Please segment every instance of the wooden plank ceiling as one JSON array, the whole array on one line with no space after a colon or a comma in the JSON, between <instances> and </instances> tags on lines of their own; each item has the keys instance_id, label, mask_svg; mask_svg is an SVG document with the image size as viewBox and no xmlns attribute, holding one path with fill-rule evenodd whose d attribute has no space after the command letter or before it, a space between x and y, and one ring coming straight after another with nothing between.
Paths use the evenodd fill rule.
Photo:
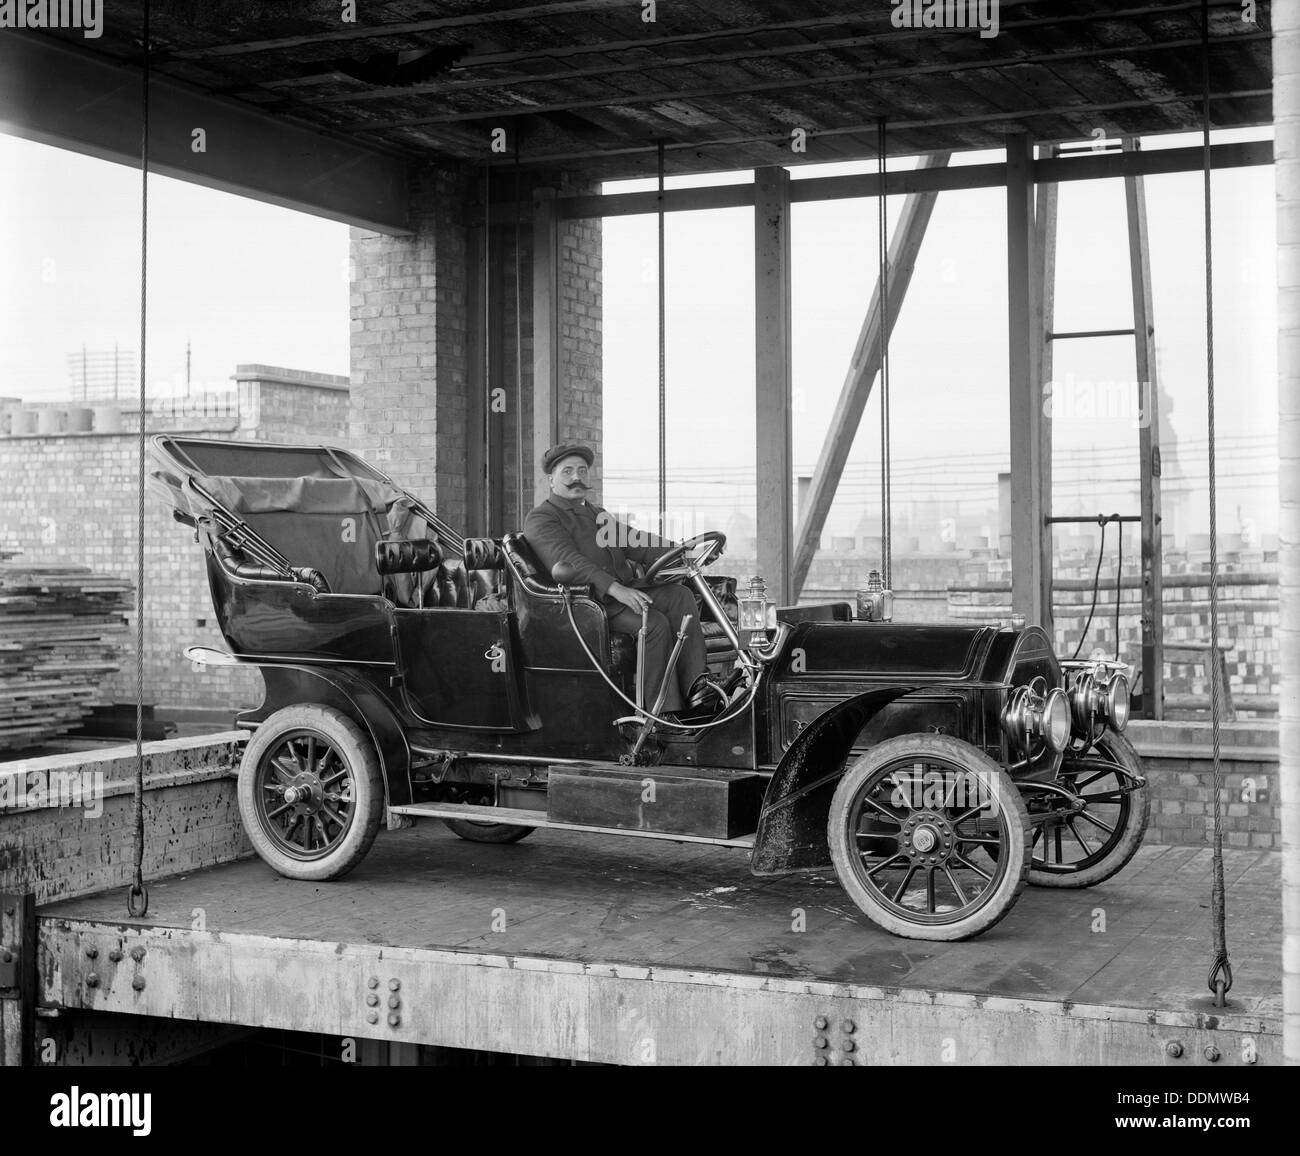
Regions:
<instances>
[{"instance_id":1,"label":"wooden plank ceiling","mask_svg":"<svg viewBox=\"0 0 1300 1156\"><path fill-rule=\"evenodd\" d=\"M522 163L566 168L607 179L654 172L661 141L670 174L875 156L878 118L888 120L888 151L894 155L999 147L1007 133L1026 131L1039 141L1087 140L1094 130L1147 134L1200 128L1201 0L1001 0L999 35L983 39L976 30L899 29L890 24L891 0L658 0L654 22L644 21L641 0L358 0L356 23L343 23L339 0L175 0L151 6L154 67L172 78L332 133L409 155L513 163L516 141ZM1243 21L1241 0L1211 0L1210 88L1215 126L1259 125L1271 122L1269 2L1260 0L1255 24ZM75 31L49 34L128 66L139 60L141 0L106 0L103 37L88 41ZM808 130L808 152L792 154L789 135L795 127ZM506 128L507 157L491 154L491 130Z\"/></svg>"}]
</instances>

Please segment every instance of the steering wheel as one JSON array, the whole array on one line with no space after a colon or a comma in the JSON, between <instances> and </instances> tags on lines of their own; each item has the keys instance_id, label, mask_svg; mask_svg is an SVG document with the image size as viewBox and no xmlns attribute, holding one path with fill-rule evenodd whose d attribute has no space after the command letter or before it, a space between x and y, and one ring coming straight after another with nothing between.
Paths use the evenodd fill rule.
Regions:
<instances>
[{"instance_id":1,"label":"steering wheel","mask_svg":"<svg viewBox=\"0 0 1300 1156\"><path fill-rule=\"evenodd\" d=\"M695 572L707 566L724 552L726 541L725 533L708 530L671 548L647 568L643 581L648 584L660 581L669 581L691 576ZM686 555L698 545L706 546L698 557L683 565Z\"/></svg>"}]
</instances>

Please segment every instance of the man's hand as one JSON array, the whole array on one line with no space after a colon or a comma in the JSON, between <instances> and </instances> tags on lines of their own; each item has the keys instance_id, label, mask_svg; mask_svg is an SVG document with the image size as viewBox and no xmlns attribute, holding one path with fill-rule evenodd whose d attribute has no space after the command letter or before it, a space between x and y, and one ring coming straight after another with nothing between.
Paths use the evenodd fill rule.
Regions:
<instances>
[{"instance_id":1,"label":"man's hand","mask_svg":"<svg viewBox=\"0 0 1300 1156\"><path fill-rule=\"evenodd\" d=\"M643 593L615 581L608 589L607 594L629 609L639 615L652 605L651 599Z\"/></svg>"}]
</instances>

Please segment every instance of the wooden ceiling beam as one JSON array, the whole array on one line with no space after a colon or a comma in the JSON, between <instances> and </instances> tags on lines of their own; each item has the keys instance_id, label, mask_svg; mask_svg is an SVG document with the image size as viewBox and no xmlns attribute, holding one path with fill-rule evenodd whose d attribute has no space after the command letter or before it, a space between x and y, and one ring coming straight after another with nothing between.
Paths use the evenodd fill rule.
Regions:
<instances>
[{"instance_id":1,"label":"wooden ceiling beam","mask_svg":"<svg viewBox=\"0 0 1300 1156\"><path fill-rule=\"evenodd\" d=\"M304 103L319 105L376 101L414 95L451 94L543 83L564 83L649 70L659 71L682 67L708 66L750 60L769 60L820 52L849 50L886 42L894 44L934 35L931 29L892 29L888 31L770 47L751 47L736 51L705 55L695 54L547 73L519 73L476 80L452 80L304 97ZM545 60L560 54L613 54L625 51L643 51L659 45L708 39L732 39L761 32L794 30L840 22L833 17L774 25L747 27L678 37L575 46L569 49L500 55L523 60ZM1106 12L1002 22L1000 36L1021 29L1128 19L1201 10L1201 0L1187 0L1173 5L1145 5ZM464 57L451 71L468 73L479 67L491 67L500 61L496 57ZM275 81L258 87L271 88L303 85L303 77L290 81ZM1239 0L1213 0L1211 7L1239 7ZM320 74L320 80L338 75L333 71ZM943 66L932 66L929 71L941 71ZM910 69L908 75L927 71Z\"/></svg>"},{"instance_id":2,"label":"wooden ceiling beam","mask_svg":"<svg viewBox=\"0 0 1300 1156\"><path fill-rule=\"evenodd\" d=\"M604 95L569 101L479 109L428 117L400 118L342 125L342 131L372 131L435 124L450 124L598 108L641 105L821 87L839 84L865 84L882 80L928 76L952 76L962 72L1037 64L1058 64L1073 61L1101 59L1201 46L1200 36L1136 44L1110 45L1064 52L1052 52L1023 56L841 73L812 77L786 78L713 87ZM1239 44L1271 39L1271 33L1262 31L1214 38L1212 44Z\"/></svg>"}]
</instances>

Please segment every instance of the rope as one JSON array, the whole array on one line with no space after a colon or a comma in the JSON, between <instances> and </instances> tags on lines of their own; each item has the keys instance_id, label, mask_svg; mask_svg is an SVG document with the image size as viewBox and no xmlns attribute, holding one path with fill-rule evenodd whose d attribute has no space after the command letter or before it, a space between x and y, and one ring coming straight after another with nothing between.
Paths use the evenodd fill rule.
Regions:
<instances>
[{"instance_id":1,"label":"rope","mask_svg":"<svg viewBox=\"0 0 1300 1156\"><path fill-rule=\"evenodd\" d=\"M891 460L889 339L890 335L887 203L884 184L887 166L885 118L878 119L878 172L880 179L878 202L878 238L881 315L881 468L881 503L882 575L885 588L892 589L892 465Z\"/></svg>"},{"instance_id":2,"label":"rope","mask_svg":"<svg viewBox=\"0 0 1300 1156\"><path fill-rule=\"evenodd\" d=\"M140 305L140 327L137 544L137 580L135 658L136 672L136 766L133 800L134 849L134 875L127 897L127 912L135 919L147 914L149 898L143 879L144 833L143 793L144 789L143 718L144 672L145 511L147 398L146 377L147 347L147 252L149 143L150 51L150 3L145 0L143 15L143 57L142 80Z\"/></svg>"},{"instance_id":3,"label":"rope","mask_svg":"<svg viewBox=\"0 0 1300 1156\"><path fill-rule=\"evenodd\" d=\"M1071 661L1077 660L1092 623L1099 597L1099 577L1105 550L1106 525L1109 520L1105 515L1098 515L1098 522L1101 528L1101 539L1099 544L1090 611L1075 651L1071 657Z\"/></svg>"},{"instance_id":4,"label":"rope","mask_svg":"<svg viewBox=\"0 0 1300 1156\"><path fill-rule=\"evenodd\" d=\"M521 196L519 132L516 127L514 145L515 175L514 188L515 213L514 224L515 345L516 375L516 403L515 424L517 467L516 524L521 526L525 515L525 493L524 488L525 466L523 432L523 420L524 414L522 368L522 306L521 269Z\"/></svg>"},{"instance_id":5,"label":"rope","mask_svg":"<svg viewBox=\"0 0 1300 1156\"><path fill-rule=\"evenodd\" d=\"M1213 799L1213 868L1212 901L1214 957L1207 982L1218 1006L1223 1006L1232 984L1232 972L1226 944L1226 920L1221 803L1222 780L1220 707L1222 691L1218 644L1219 632L1217 586L1217 519L1213 289L1210 111L1209 22L1208 0L1202 0L1202 130L1206 326L1208 475L1210 568L1209 579L1210 625L1210 647L1209 660L1211 692Z\"/></svg>"},{"instance_id":6,"label":"rope","mask_svg":"<svg viewBox=\"0 0 1300 1156\"><path fill-rule=\"evenodd\" d=\"M488 534L492 533L492 511L493 469L491 429L492 425L492 389L493 377L491 307L491 262L492 230L490 187L490 166L484 164L483 169L484 240L483 248L482 297L483 304L482 323L484 404L482 434L484 441L483 525Z\"/></svg>"},{"instance_id":7,"label":"rope","mask_svg":"<svg viewBox=\"0 0 1300 1156\"><path fill-rule=\"evenodd\" d=\"M664 144L662 140L658 144L658 374L658 474L659 533L661 537L666 535L666 511L667 499L666 476L666 308L665 285L665 236L666 222L663 201L665 185L665 167Z\"/></svg>"}]
</instances>

